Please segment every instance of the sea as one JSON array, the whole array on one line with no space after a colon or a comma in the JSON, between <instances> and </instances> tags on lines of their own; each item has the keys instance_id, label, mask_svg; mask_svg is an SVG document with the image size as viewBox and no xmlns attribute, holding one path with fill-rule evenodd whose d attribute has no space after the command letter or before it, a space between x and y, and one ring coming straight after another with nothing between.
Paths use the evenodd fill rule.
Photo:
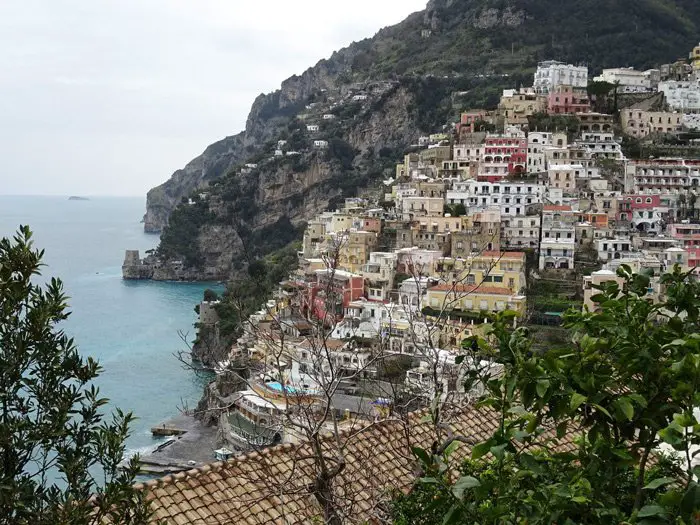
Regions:
<instances>
[{"instance_id":1,"label":"sea","mask_svg":"<svg viewBox=\"0 0 700 525\"><path fill-rule=\"evenodd\" d=\"M20 225L28 225L34 233L35 246L45 250L41 282L59 276L69 297L70 317L60 327L73 337L82 355L95 357L104 369L96 382L102 395L110 399L110 407L132 412L137 417L127 444L127 454L151 452L162 440L151 437L150 428L196 405L210 377L186 368L175 355L188 349L183 337L190 342L194 339L195 306L201 299L206 288L222 291L223 287L215 283L181 283L122 280L121 269L125 249L137 249L144 252L157 246L159 236L145 233L140 222L145 210L145 199L132 197L95 197L88 200L70 200L66 197L42 196L0 196L0 237L12 236Z\"/></svg>"}]
</instances>

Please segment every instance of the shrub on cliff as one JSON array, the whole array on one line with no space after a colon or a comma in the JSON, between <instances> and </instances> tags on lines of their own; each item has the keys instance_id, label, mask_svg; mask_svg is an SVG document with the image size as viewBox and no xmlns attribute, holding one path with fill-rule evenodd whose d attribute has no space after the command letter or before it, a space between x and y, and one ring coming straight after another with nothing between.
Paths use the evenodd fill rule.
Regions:
<instances>
[{"instance_id":1,"label":"shrub on cliff","mask_svg":"<svg viewBox=\"0 0 700 525\"><path fill-rule=\"evenodd\" d=\"M136 459L132 459L123 471L119 467L125 452L125 443L133 417L118 410L109 416L103 412L107 402L92 383L102 370L95 360L81 356L73 341L57 326L69 316L61 281L53 278L44 286L36 284L44 252L33 249L30 229L22 226L14 239L0 239L0 523L41 525L74 524L94 525L107 522L133 525L147 523L149 515L143 493L132 488L138 468Z\"/></svg>"}]
</instances>

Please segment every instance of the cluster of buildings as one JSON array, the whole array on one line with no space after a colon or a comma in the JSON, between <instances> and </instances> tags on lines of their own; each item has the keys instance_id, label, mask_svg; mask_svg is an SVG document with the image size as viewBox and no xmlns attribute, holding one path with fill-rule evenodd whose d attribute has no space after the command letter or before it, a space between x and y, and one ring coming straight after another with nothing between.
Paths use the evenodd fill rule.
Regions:
<instances>
[{"instance_id":1,"label":"cluster of buildings","mask_svg":"<svg viewBox=\"0 0 700 525\"><path fill-rule=\"evenodd\" d=\"M660 131L674 133L686 123L670 89L700 89L697 79L699 58L681 72L679 65L639 73L629 68L606 70L594 80L610 82L626 93L662 91L672 110L653 113L639 109L624 109L617 115L592 112L587 90L588 68L548 61L539 65L532 87L505 91L496 115L504 119L500 131L484 131L483 122L494 124L493 112L478 110L464 112L453 130L426 136L397 164L395 174L383 182L383 196L347 199L340 209L323 212L308 223L299 254L300 265L263 309L248 319L245 332L232 348L232 355L244 355L260 363L249 389L235 393L227 401L230 408L223 432L234 447L261 446L298 439L293 428L282 424L300 402L328 409L328 399L320 395L326 380L339 384L330 406L345 420L382 417L391 396L366 397L367 384L382 384L382 360L389 356L404 363L402 387L429 399L430 392L455 393L464 367L455 360L463 340L481 329L498 312L513 311L518 322L528 314L527 277L581 282L585 307L594 310L595 285L620 278L615 273L620 265L654 271L648 294L651 301L664 297L658 277L675 265L691 270L700 262L700 222L696 197L700 184L700 160L677 158L627 160L622 150L618 124L631 136L645 136ZM573 116L580 122L579 130L545 131L527 128L528 118L537 113ZM579 265L598 270L581 275ZM313 147L322 148L328 144L318 138ZM317 124L310 123L307 131L317 133ZM692 53L700 57L700 46Z\"/></svg>"}]
</instances>

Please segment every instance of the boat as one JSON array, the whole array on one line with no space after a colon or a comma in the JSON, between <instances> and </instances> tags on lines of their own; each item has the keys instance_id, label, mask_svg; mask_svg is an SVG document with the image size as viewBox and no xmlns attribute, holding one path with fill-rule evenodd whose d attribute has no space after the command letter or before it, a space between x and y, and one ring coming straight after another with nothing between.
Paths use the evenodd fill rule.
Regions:
<instances>
[{"instance_id":1,"label":"boat","mask_svg":"<svg viewBox=\"0 0 700 525\"><path fill-rule=\"evenodd\" d=\"M88 201L89 199L90 198L78 196L69 196L68 200L71 201Z\"/></svg>"}]
</instances>

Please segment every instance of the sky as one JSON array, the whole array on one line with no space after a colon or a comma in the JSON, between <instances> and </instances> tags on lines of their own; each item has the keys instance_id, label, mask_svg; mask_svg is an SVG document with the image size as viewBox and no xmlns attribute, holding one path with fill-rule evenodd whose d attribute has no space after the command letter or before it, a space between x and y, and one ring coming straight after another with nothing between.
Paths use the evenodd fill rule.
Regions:
<instances>
[{"instance_id":1,"label":"sky","mask_svg":"<svg viewBox=\"0 0 700 525\"><path fill-rule=\"evenodd\" d=\"M277 89L285 78L300 73L347 44L373 35L381 28L401 21L410 13L424 8L427 0L355 0L348 2L329 0L122 0L0 0L0 195L143 195L217 140L241 131L254 97Z\"/></svg>"}]
</instances>

